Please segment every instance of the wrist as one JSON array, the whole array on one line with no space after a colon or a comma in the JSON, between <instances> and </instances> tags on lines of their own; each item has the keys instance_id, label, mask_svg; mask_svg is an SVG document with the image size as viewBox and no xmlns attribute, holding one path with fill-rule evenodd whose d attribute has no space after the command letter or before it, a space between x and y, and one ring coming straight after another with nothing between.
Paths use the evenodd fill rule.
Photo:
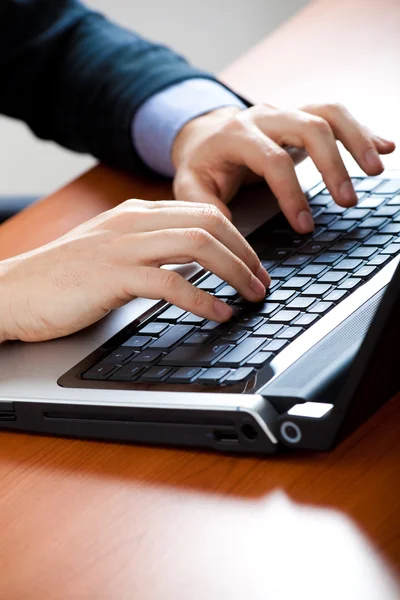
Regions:
<instances>
[{"instance_id":1,"label":"wrist","mask_svg":"<svg viewBox=\"0 0 400 600\"><path fill-rule=\"evenodd\" d=\"M227 106L209 112L193 119L182 127L175 139L172 147L171 156L173 165L177 170L187 154L188 150L196 144L209 137L212 133L216 131L220 123L224 123L228 120L235 117L236 114L242 111L242 109L234 106Z\"/></svg>"}]
</instances>

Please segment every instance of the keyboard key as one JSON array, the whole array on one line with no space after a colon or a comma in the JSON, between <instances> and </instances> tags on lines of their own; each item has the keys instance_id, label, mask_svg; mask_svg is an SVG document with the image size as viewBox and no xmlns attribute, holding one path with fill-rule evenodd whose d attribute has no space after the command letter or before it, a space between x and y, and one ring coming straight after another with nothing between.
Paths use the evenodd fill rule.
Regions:
<instances>
[{"instance_id":1,"label":"keyboard key","mask_svg":"<svg viewBox=\"0 0 400 600\"><path fill-rule=\"evenodd\" d=\"M296 292L293 290L288 290L280 289L267 296L267 299L272 302L285 302L287 301L294 296Z\"/></svg>"},{"instance_id":2,"label":"keyboard key","mask_svg":"<svg viewBox=\"0 0 400 600\"><path fill-rule=\"evenodd\" d=\"M303 292L303 294L317 297L321 297L327 293L331 290L332 286L327 284L313 284Z\"/></svg>"},{"instance_id":3,"label":"keyboard key","mask_svg":"<svg viewBox=\"0 0 400 600\"><path fill-rule=\"evenodd\" d=\"M272 352L276 354L280 351L288 344L288 340L280 339L273 339L268 345L263 348L263 352Z\"/></svg>"},{"instance_id":4,"label":"keyboard key","mask_svg":"<svg viewBox=\"0 0 400 600\"><path fill-rule=\"evenodd\" d=\"M297 326L293 326L295 327L290 327L286 328L281 332L278 334L277 338L287 339L292 340L299 335L304 331L301 327Z\"/></svg>"},{"instance_id":5,"label":"keyboard key","mask_svg":"<svg viewBox=\"0 0 400 600\"><path fill-rule=\"evenodd\" d=\"M329 214L322 214L315 217L314 221L316 225L321 225L326 226L333 223L337 218L335 215Z\"/></svg>"},{"instance_id":6,"label":"keyboard key","mask_svg":"<svg viewBox=\"0 0 400 600\"><path fill-rule=\"evenodd\" d=\"M354 277L350 277L339 285L338 287L341 289L351 290L358 286L362 281L362 279Z\"/></svg>"},{"instance_id":7,"label":"keyboard key","mask_svg":"<svg viewBox=\"0 0 400 600\"><path fill-rule=\"evenodd\" d=\"M374 216L379 217L390 217L396 214L399 210L400 209L396 206L392 206L388 205L380 208L375 212Z\"/></svg>"},{"instance_id":8,"label":"keyboard key","mask_svg":"<svg viewBox=\"0 0 400 600\"><path fill-rule=\"evenodd\" d=\"M286 323L290 323L296 318L299 316L299 311L287 310L281 310L270 318L271 322Z\"/></svg>"},{"instance_id":9,"label":"keyboard key","mask_svg":"<svg viewBox=\"0 0 400 600\"><path fill-rule=\"evenodd\" d=\"M231 286L227 285L218 290L215 294L215 296L219 297L234 298L238 296L240 294Z\"/></svg>"},{"instance_id":10,"label":"keyboard key","mask_svg":"<svg viewBox=\"0 0 400 600\"><path fill-rule=\"evenodd\" d=\"M201 372L201 369L197 367L182 367L170 375L167 382L184 383L190 383L195 380L197 375Z\"/></svg>"},{"instance_id":11,"label":"keyboard key","mask_svg":"<svg viewBox=\"0 0 400 600\"><path fill-rule=\"evenodd\" d=\"M165 321L173 323L177 322L183 315L185 315L186 311L182 309L175 306L171 306L165 311L161 314L157 316L157 321Z\"/></svg>"},{"instance_id":12,"label":"keyboard key","mask_svg":"<svg viewBox=\"0 0 400 600\"><path fill-rule=\"evenodd\" d=\"M212 321L206 321L206 322L201 328L202 331L207 331L222 330L227 326L225 325L227 324L218 322Z\"/></svg>"},{"instance_id":13,"label":"keyboard key","mask_svg":"<svg viewBox=\"0 0 400 600\"><path fill-rule=\"evenodd\" d=\"M254 313L268 316L281 307L279 304L267 302L261 305L254 305L253 310Z\"/></svg>"},{"instance_id":14,"label":"keyboard key","mask_svg":"<svg viewBox=\"0 0 400 600\"><path fill-rule=\"evenodd\" d=\"M215 368L210 368L203 371L197 379L196 382L206 384L212 385L216 385L220 383L230 372L230 370L226 368L217 368L213 367Z\"/></svg>"},{"instance_id":15,"label":"keyboard key","mask_svg":"<svg viewBox=\"0 0 400 600\"><path fill-rule=\"evenodd\" d=\"M376 229L384 225L387 222L387 218L371 217L358 224L359 229L360 228L371 228Z\"/></svg>"},{"instance_id":16,"label":"keyboard key","mask_svg":"<svg viewBox=\"0 0 400 600\"><path fill-rule=\"evenodd\" d=\"M123 344L124 348L126 346L134 348L140 349L146 346L149 342L153 341L153 338L149 336L134 336L129 339Z\"/></svg>"},{"instance_id":17,"label":"keyboard key","mask_svg":"<svg viewBox=\"0 0 400 600\"><path fill-rule=\"evenodd\" d=\"M310 309L309 310L314 313L321 314L325 313L335 305L331 302L322 301L324 302L320 302L314 306Z\"/></svg>"},{"instance_id":18,"label":"keyboard key","mask_svg":"<svg viewBox=\"0 0 400 600\"><path fill-rule=\"evenodd\" d=\"M354 240L362 240L372 233L372 229L361 229L358 227L356 227L345 235L346 240L347 239Z\"/></svg>"},{"instance_id":19,"label":"keyboard key","mask_svg":"<svg viewBox=\"0 0 400 600\"><path fill-rule=\"evenodd\" d=\"M324 265L309 264L301 270L298 274L300 277L303 276L316 276L323 272L327 267Z\"/></svg>"},{"instance_id":20,"label":"keyboard key","mask_svg":"<svg viewBox=\"0 0 400 600\"><path fill-rule=\"evenodd\" d=\"M344 255L340 253L324 253L317 257L312 261L316 264L326 264L330 265L334 264L344 257Z\"/></svg>"},{"instance_id":21,"label":"keyboard key","mask_svg":"<svg viewBox=\"0 0 400 600\"><path fill-rule=\"evenodd\" d=\"M337 232L327 231L316 236L314 239L317 242L327 242L327 243L336 241L340 236L340 233Z\"/></svg>"},{"instance_id":22,"label":"keyboard key","mask_svg":"<svg viewBox=\"0 0 400 600\"><path fill-rule=\"evenodd\" d=\"M318 314L313 314L310 313L302 315L299 319L297 319L294 324L297 326L306 327L310 325L315 322L318 318Z\"/></svg>"},{"instance_id":23,"label":"keyboard key","mask_svg":"<svg viewBox=\"0 0 400 600\"><path fill-rule=\"evenodd\" d=\"M158 335L164 331L169 327L168 323L155 322L145 325L141 330L140 328L140 333L142 334L153 335Z\"/></svg>"},{"instance_id":24,"label":"keyboard key","mask_svg":"<svg viewBox=\"0 0 400 600\"><path fill-rule=\"evenodd\" d=\"M400 250L400 243L392 243L384 249L381 250L381 253L391 255L396 255Z\"/></svg>"},{"instance_id":25,"label":"keyboard key","mask_svg":"<svg viewBox=\"0 0 400 600\"><path fill-rule=\"evenodd\" d=\"M341 219L329 226L332 231L335 231L346 232L356 225L357 221L353 220Z\"/></svg>"},{"instance_id":26,"label":"keyboard key","mask_svg":"<svg viewBox=\"0 0 400 600\"><path fill-rule=\"evenodd\" d=\"M331 203L332 199L330 195L328 194L319 194L310 199L309 204L312 206L325 206Z\"/></svg>"},{"instance_id":27,"label":"keyboard key","mask_svg":"<svg viewBox=\"0 0 400 600\"><path fill-rule=\"evenodd\" d=\"M147 349L134 356L134 357L130 362L130 364L135 363L139 363L150 364L156 361L161 356L162 356L161 352L148 349Z\"/></svg>"},{"instance_id":28,"label":"keyboard key","mask_svg":"<svg viewBox=\"0 0 400 600\"><path fill-rule=\"evenodd\" d=\"M264 325L255 331L253 332L252 336L261 337L272 337L278 333L282 328L282 325L272 324L268 324L270 323Z\"/></svg>"},{"instance_id":29,"label":"keyboard key","mask_svg":"<svg viewBox=\"0 0 400 600\"><path fill-rule=\"evenodd\" d=\"M359 269L355 272L355 277L367 278L369 277L376 272L377 272L377 267L376 267L372 265L370 266L364 266Z\"/></svg>"},{"instance_id":30,"label":"keyboard key","mask_svg":"<svg viewBox=\"0 0 400 600\"><path fill-rule=\"evenodd\" d=\"M396 205L394 206L399 206L400 204L400 195L398 195L396 196L390 200L389 200L387 204L391 206Z\"/></svg>"},{"instance_id":31,"label":"keyboard key","mask_svg":"<svg viewBox=\"0 0 400 600\"><path fill-rule=\"evenodd\" d=\"M116 350L103 359L103 363L122 364L135 354L133 348L125 347L121 347Z\"/></svg>"},{"instance_id":32,"label":"keyboard key","mask_svg":"<svg viewBox=\"0 0 400 600\"><path fill-rule=\"evenodd\" d=\"M329 302L337 302L344 298L347 294L347 290L335 290L331 292L324 298L324 301Z\"/></svg>"},{"instance_id":33,"label":"keyboard key","mask_svg":"<svg viewBox=\"0 0 400 600\"><path fill-rule=\"evenodd\" d=\"M149 369L143 374L140 377L140 381L158 383L162 382L171 371L171 368L159 366L154 366Z\"/></svg>"},{"instance_id":34,"label":"keyboard key","mask_svg":"<svg viewBox=\"0 0 400 600\"><path fill-rule=\"evenodd\" d=\"M309 285L312 281L310 277L292 277L282 285L282 288L289 288L297 290L302 290Z\"/></svg>"},{"instance_id":35,"label":"keyboard key","mask_svg":"<svg viewBox=\"0 0 400 600\"><path fill-rule=\"evenodd\" d=\"M389 256L381 254L380 254L370 259L372 260L368 261L367 265L380 266L382 265L389 260Z\"/></svg>"},{"instance_id":36,"label":"keyboard key","mask_svg":"<svg viewBox=\"0 0 400 600\"><path fill-rule=\"evenodd\" d=\"M237 324L238 326L249 330L253 330L258 328L265 320L261 317L246 316L241 318Z\"/></svg>"},{"instance_id":37,"label":"keyboard key","mask_svg":"<svg viewBox=\"0 0 400 600\"><path fill-rule=\"evenodd\" d=\"M289 258L283 262L284 267L285 266L289 266L300 267L306 263L310 258L308 255L304 255L298 254L300 255L295 255Z\"/></svg>"},{"instance_id":38,"label":"keyboard key","mask_svg":"<svg viewBox=\"0 0 400 600\"><path fill-rule=\"evenodd\" d=\"M360 180L354 184L354 189L358 192L360 191L369 192L375 189L378 185L382 184L383 180L379 178L367 177Z\"/></svg>"},{"instance_id":39,"label":"keyboard key","mask_svg":"<svg viewBox=\"0 0 400 600\"><path fill-rule=\"evenodd\" d=\"M378 250L378 248L374 246L361 246L352 252L349 256L350 259L357 258L368 258Z\"/></svg>"},{"instance_id":40,"label":"keyboard key","mask_svg":"<svg viewBox=\"0 0 400 600\"><path fill-rule=\"evenodd\" d=\"M238 341L248 334L245 330L235 329L233 330L227 330L217 339L222 341L225 343L234 343Z\"/></svg>"},{"instance_id":41,"label":"keyboard key","mask_svg":"<svg viewBox=\"0 0 400 600\"><path fill-rule=\"evenodd\" d=\"M352 271L359 267L362 263L362 261L357 259L345 259L341 261L341 262L334 266L334 269L349 271Z\"/></svg>"},{"instance_id":42,"label":"keyboard key","mask_svg":"<svg viewBox=\"0 0 400 600\"><path fill-rule=\"evenodd\" d=\"M347 276L348 273L344 271L338 271L330 270L318 279L318 283L336 283L340 281Z\"/></svg>"},{"instance_id":43,"label":"keyboard key","mask_svg":"<svg viewBox=\"0 0 400 600\"><path fill-rule=\"evenodd\" d=\"M211 333L199 331L194 333L182 342L186 345L197 345L201 344L206 343L211 339L212 335Z\"/></svg>"},{"instance_id":44,"label":"keyboard key","mask_svg":"<svg viewBox=\"0 0 400 600\"><path fill-rule=\"evenodd\" d=\"M198 284L196 284L196 287L206 291L215 292L220 285L224 283L224 281L217 276L213 274L211 274Z\"/></svg>"},{"instance_id":45,"label":"keyboard key","mask_svg":"<svg viewBox=\"0 0 400 600\"><path fill-rule=\"evenodd\" d=\"M364 245L370 245L374 246L379 247L386 245L392 238L392 236L391 235L387 235L377 234L379 235L374 235L370 238L364 242Z\"/></svg>"},{"instance_id":46,"label":"keyboard key","mask_svg":"<svg viewBox=\"0 0 400 600\"><path fill-rule=\"evenodd\" d=\"M348 252L353 248L357 247L357 242L349 240L341 240L337 242L331 247L331 251Z\"/></svg>"},{"instance_id":47,"label":"keyboard key","mask_svg":"<svg viewBox=\"0 0 400 600\"><path fill-rule=\"evenodd\" d=\"M247 358L261 347L264 343L264 339L247 338L235 348L220 358L218 360L218 364L222 366L229 366L236 367L241 365Z\"/></svg>"},{"instance_id":48,"label":"keyboard key","mask_svg":"<svg viewBox=\"0 0 400 600\"><path fill-rule=\"evenodd\" d=\"M189 334L195 331L195 327L188 325L176 325L171 328L163 335L159 338L154 341L150 345L150 349L160 349L167 350L179 342L185 337Z\"/></svg>"},{"instance_id":49,"label":"keyboard key","mask_svg":"<svg viewBox=\"0 0 400 600\"><path fill-rule=\"evenodd\" d=\"M276 279L285 279L295 273L295 269L294 268L284 267L278 267L273 270L270 274L271 278Z\"/></svg>"},{"instance_id":50,"label":"keyboard key","mask_svg":"<svg viewBox=\"0 0 400 600\"><path fill-rule=\"evenodd\" d=\"M202 325L207 320L202 317L190 313L180 321L182 322L180 323L185 324Z\"/></svg>"},{"instance_id":51,"label":"keyboard key","mask_svg":"<svg viewBox=\"0 0 400 600\"><path fill-rule=\"evenodd\" d=\"M347 221L347 219L356 220L361 220L365 218L371 212L369 209L356 207L357 208L348 209L344 217Z\"/></svg>"},{"instance_id":52,"label":"keyboard key","mask_svg":"<svg viewBox=\"0 0 400 600\"><path fill-rule=\"evenodd\" d=\"M229 384L240 383L245 381L253 374L254 370L255 369L248 367L244 367L236 370L232 372L230 376L225 380L225 383L231 383Z\"/></svg>"},{"instance_id":53,"label":"keyboard key","mask_svg":"<svg viewBox=\"0 0 400 600\"><path fill-rule=\"evenodd\" d=\"M374 194L384 194L388 196L395 194L400 192L400 180L393 179L387 181L374 190Z\"/></svg>"},{"instance_id":54,"label":"keyboard key","mask_svg":"<svg viewBox=\"0 0 400 600\"><path fill-rule=\"evenodd\" d=\"M269 248L264 252L262 253L261 258L267 260L282 260L290 255L292 251L288 249L276 248Z\"/></svg>"},{"instance_id":55,"label":"keyboard key","mask_svg":"<svg viewBox=\"0 0 400 600\"><path fill-rule=\"evenodd\" d=\"M362 208L363 209L365 208L372 209L376 208L385 202L385 198L382 196L374 196L372 195L365 198L358 204L358 208Z\"/></svg>"},{"instance_id":56,"label":"keyboard key","mask_svg":"<svg viewBox=\"0 0 400 600\"><path fill-rule=\"evenodd\" d=\"M270 352L259 352L254 356L247 361L246 364L249 365L256 367L260 367L273 358L273 354Z\"/></svg>"},{"instance_id":57,"label":"keyboard key","mask_svg":"<svg viewBox=\"0 0 400 600\"><path fill-rule=\"evenodd\" d=\"M346 208L333 203L325 208L324 213L327 214L332 214L339 215L346 211L347 210Z\"/></svg>"},{"instance_id":58,"label":"keyboard key","mask_svg":"<svg viewBox=\"0 0 400 600\"><path fill-rule=\"evenodd\" d=\"M308 297L298 296L298 297L291 301L287 306L288 309L297 309L304 310L310 306L316 299L317 298L312 297Z\"/></svg>"},{"instance_id":59,"label":"keyboard key","mask_svg":"<svg viewBox=\"0 0 400 600\"><path fill-rule=\"evenodd\" d=\"M87 371L81 377L86 380L103 380L108 378L108 376L118 367L114 364L110 363L106 363L102 361Z\"/></svg>"},{"instance_id":60,"label":"keyboard key","mask_svg":"<svg viewBox=\"0 0 400 600\"><path fill-rule=\"evenodd\" d=\"M380 231L385 234L396 234L400 233L400 222L398 223L391 223L382 228Z\"/></svg>"},{"instance_id":61,"label":"keyboard key","mask_svg":"<svg viewBox=\"0 0 400 600\"><path fill-rule=\"evenodd\" d=\"M301 248L301 252L305 254L317 254L326 248L326 243L323 243L311 242Z\"/></svg>"},{"instance_id":62,"label":"keyboard key","mask_svg":"<svg viewBox=\"0 0 400 600\"><path fill-rule=\"evenodd\" d=\"M111 375L110 380L117 381L132 381L136 380L138 376L143 370L143 366L138 365L134 366L135 365L128 364L123 367Z\"/></svg>"},{"instance_id":63,"label":"keyboard key","mask_svg":"<svg viewBox=\"0 0 400 600\"><path fill-rule=\"evenodd\" d=\"M227 344L204 344L199 346L181 346L174 349L160 361L160 364L171 366L203 366L207 367L214 364L220 355L227 351L231 347Z\"/></svg>"}]
</instances>

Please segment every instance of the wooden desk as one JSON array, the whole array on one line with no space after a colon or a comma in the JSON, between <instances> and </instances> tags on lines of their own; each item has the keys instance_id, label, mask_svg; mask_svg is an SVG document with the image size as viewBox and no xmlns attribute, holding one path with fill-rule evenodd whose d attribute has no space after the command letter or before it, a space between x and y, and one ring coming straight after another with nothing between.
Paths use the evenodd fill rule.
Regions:
<instances>
[{"instance_id":1,"label":"wooden desk","mask_svg":"<svg viewBox=\"0 0 400 600\"><path fill-rule=\"evenodd\" d=\"M393 566L400 568L399 466L400 462L399 395L335 451L325 455L305 455L264 459L236 457L185 451L0 434L0 597L8 600L68 598L81 599L215 599L227 594L233 598L348 598L379 598L396 598L381 589L380 595L351 595L351 584L343 590L337 567L339 562L343 579L349 582L360 564L365 565L358 580L374 573L374 585L379 583L368 547L343 523L328 515L326 530L318 515L297 509L291 512L281 497L264 506L264 497L278 488L297 501L341 510L368 535L377 549ZM314 3L224 72L225 81L254 99L294 105L321 99L339 99L374 127L400 141L400 119L396 119L400 102L398 67L400 60L400 3L396 0L324 0ZM71 184L0 227L0 254L5 257L39 245L128 197L165 198L172 194L166 182L151 183L140 177L130 178L99 166ZM322 572L325 577L325 594L312 587ZM391 160L399 165L399 154Z\"/></svg>"}]
</instances>

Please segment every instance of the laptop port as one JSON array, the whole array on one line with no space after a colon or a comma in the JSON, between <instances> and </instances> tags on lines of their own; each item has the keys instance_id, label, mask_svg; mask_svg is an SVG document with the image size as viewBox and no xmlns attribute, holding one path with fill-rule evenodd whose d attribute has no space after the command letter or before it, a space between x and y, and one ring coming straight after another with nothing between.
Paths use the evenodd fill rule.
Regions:
<instances>
[{"instance_id":1,"label":"laptop port","mask_svg":"<svg viewBox=\"0 0 400 600\"><path fill-rule=\"evenodd\" d=\"M258 431L250 424L246 424L242 426L241 431L242 433L248 440L253 441L257 439L258 435Z\"/></svg>"},{"instance_id":2,"label":"laptop port","mask_svg":"<svg viewBox=\"0 0 400 600\"><path fill-rule=\"evenodd\" d=\"M239 441L239 437L235 430L229 431L215 430L214 433L214 437L217 442L224 443L238 443Z\"/></svg>"}]
</instances>

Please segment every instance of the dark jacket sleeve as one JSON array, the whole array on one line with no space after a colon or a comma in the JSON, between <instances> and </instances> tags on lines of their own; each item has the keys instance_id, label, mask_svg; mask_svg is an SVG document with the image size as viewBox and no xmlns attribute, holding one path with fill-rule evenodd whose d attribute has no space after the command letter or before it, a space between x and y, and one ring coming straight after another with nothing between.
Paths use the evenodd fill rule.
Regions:
<instances>
[{"instance_id":1,"label":"dark jacket sleeve","mask_svg":"<svg viewBox=\"0 0 400 600\"><path fill-rule=\"evenodd\" d=\"M73 150L89 153L106 163L129 171L138 159L134 151L131 138L131 123L135 112L146 99L167 87L186 79L198 77L213 78L208 74L194 69L181 57L163 46L150 43L137 35L112 23L98 13L91 11L77 0L0 0L0 112L25 121L38 137L55 141Z\"/></svg>"}]
</instances>

